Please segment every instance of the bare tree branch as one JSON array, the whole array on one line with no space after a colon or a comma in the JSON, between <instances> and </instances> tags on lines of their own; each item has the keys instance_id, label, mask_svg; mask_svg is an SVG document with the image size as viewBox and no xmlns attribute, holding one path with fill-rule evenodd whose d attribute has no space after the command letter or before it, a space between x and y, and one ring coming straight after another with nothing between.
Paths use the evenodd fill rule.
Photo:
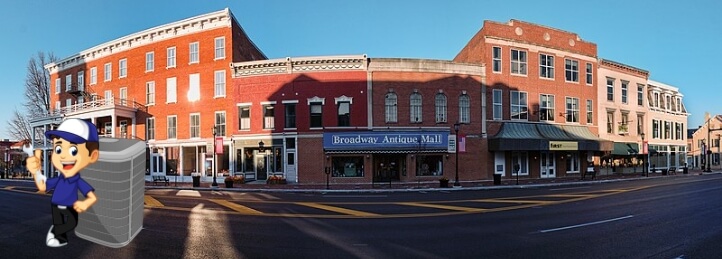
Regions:
<instances>
[{"instance_id":1,"label":"bare tree branch","mask_svg":"<svg viewBox=\"0 0 722 259\"><path fill-rule=\"evenodd\" d=\"M50 108L50 72L43 67L46 64L57 61L57 58L51 53L47 55L42 51L37 53L37 57L31 57L28 62L25 82L24 101L22 110L15 109L13 118L9 122L8 132L13 138L22 140L31 138L31 129L29 119L34 116L49 114Z\"/></svg>"}]
</instances>

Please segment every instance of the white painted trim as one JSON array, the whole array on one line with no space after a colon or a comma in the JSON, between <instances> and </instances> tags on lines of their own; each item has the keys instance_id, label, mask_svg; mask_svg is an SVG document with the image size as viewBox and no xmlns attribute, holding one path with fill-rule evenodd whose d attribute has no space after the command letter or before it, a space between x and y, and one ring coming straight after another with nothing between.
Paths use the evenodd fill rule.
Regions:
<instances>
[{"instance_id":1,"label":"white painted trim","mask_svg":"<svg viewBox=\"0 0 722 259\"><path fill-rule=\"evenodd\" d=\"M262 105L275 105L276 103L276 101L264 101L259 103Z\"/></svg>"},{"instance_id":2,"label":"white painted trim","mask_svg":"<svg viewBox=\"0 0 722 259\"><path fill-rule=\"evenodd\" d=\"M354 97L348 97L344 95L343 95L339 97L335 97L335 104L338 104L340 102L349 102L349 104L352 104L353 98Z\"/></svg>"},{"instance_id":3,"label":"white painted trim","mask_svg":"<svg viewBox=\"0 0 722 259\"><path fill-rule=\"evenodd\" d=\"M310 105L315 102L321 102L321 105L325 105L325 98L321 98L317 96L313 96L315 97L309 98L307 100L307 104Z\"/></svg>"},{"instance_id":4,"label":"white painted trim","mask_svg":"<svg viewBox=\"0 0 722 259\"><path fill-rule=\"evenodd\" d=\"M236 105L240 107L245 107L252 106L252 103L250 102L246 102L242 103L237 103Z\"/></svg>"},{"instance_id":5,"label":"white painted trim","mask_svg":"<svg viewBox=\"0 0 722 259\"><path fill-rule=\"evenodd\" d=\"M281 100L282 104L290 104L295 103L295 104L299 103L299 100L282 100L282 102Z\"/></svg>"}]
</instances>

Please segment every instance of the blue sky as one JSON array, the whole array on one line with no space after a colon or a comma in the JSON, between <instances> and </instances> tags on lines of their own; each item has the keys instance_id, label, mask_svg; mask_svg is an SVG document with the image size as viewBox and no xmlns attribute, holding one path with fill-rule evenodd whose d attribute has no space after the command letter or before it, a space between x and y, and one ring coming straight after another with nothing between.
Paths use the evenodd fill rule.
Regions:
<instances>
[{"instance_id":1,"label":"blue sky","mask_svg":"<svg viewBox=\"0 0 722 259\"><path fill-rule=\"evenodd\" d=\"M452 59L465 44L481 27L484 20L506 21L518 19L577 33L581 38L598 44L598 56L648 70L652 79L680 88L690 116L688 128L695 128L703 123L704 112L722 113L718 82L714 77L720 73L716 61L722 60L720 48L722 40L722 1L554 1L520 0L513 1L457 0L448 1L414 0L376 0L354 1L320 0L288 1L273 0L257 1L184 0L166 1L128 0L120 1L76 0L72 1L2 0L0 11L0 33L3 37L0 46L4 54L0 64L0 88L4 93L0 97L0 138L8 138L7 124L15 107L21 107L27 61L39 51L52 52L61 59L88 48L141 30L228 7L258 47L270 58L327 55L367 54L371 57L398 57Z\"/></svg>"}]
</instances>

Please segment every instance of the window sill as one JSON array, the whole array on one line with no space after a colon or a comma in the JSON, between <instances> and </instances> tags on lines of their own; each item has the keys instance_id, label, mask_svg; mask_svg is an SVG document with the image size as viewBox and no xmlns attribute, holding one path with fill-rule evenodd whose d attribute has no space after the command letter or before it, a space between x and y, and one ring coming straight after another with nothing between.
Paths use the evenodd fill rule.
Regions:
<instances>
[{"instance_id":1,"label":"window sill","mask_svg":"<svg viewBox=\"0 0 722 259\"><path fill-rule=\"evenodd\" d=\"M174 104L177 102L173 101L175 102L166 102L166 104Z\"/></svg>"},{"instance_id":2,"label":"window sill","mask_svg":"<svg viewBox=\"0 0 722 259\"><path fill-rule=\"evenodd\" d=\"M298 129L296 128L285 128L282 130L287 131L295 131Z\"/></svg>"},{"instance_id":3,"label":"window sill","mask_svg":"<svg viewBox=\"0 0 722 259\"><path fill-rule=\"evenodd\" d=\"M188 63L188 65L199 64L199 63L197 60L196 62L192 62Z\"/></svg>"},{"instance_id":4,"label":"window sill","mask_svg":"<svg viewBox=\"0 0 722 259\"><path fill-rule=\"evenodd\" d=\"M528 75L526 74L515 73L511 73L509 74L513 76L524 77L528 77Z\"/></svg>"},{"instance_id":5,"label":"window sill","mask_svg":"<svg viewBox=\"0 0 722 259\"><path fill-rule=\"evenodd\" d=\"M122 79L128 77L126 76L119 76L118 80L119 79Z\"/></svg>"},{"instance_id":6,"label":"window sill","mask_svg":"<svg viewBox=\"0 0 722 259\"><path fill-rule=\"evenodd\" d=\"M225 55L224 57L214 58L214 61L225 60Z\"/></svg>"},{"instance_id":7,"label":"window sill","mask_svg":"<svg viewBox=\"0 0 722 259\"><path fill-rule=\"evenodd\" d=\"M167 66L166 69L176 68L176 66Z\"/></svg>"},{"instance_id":8,"label":"window sill","mask_svg":"<svg viewBox=\"0 0 722 259\"><path fill-rule=\"evenodd\" d=\"M216 99L225 98L227 97L224 95L220 96L215 96L212 98Z\"/></svg>"},{"instance_id":9,"label":"window sill","mask_svg":"<svg viewBox=\"0 0 722 259\"><path fill-rule=\"evenodd\" d=\"M145 73L155 72L154 71L154 70L146 70Z\"/></svg>"},{"instance_id":10,"label":"window sill","mask_svg":"<svg viewBox=\"0 0 722 259\"><path fill-rule=\"evenodd\" d=\"M325 128L321 127L310 127L309 130L322 130Z\"/></svg>"},{"instance_id":11,"label":"window sill","mask_svg":"<svg viewBox=\"0 0 722 259\"><path fill-rule=\"evenodd\" d=\"M144 105L147 107L155 106L155 103L149 103Z\"/></svg>"},{"instance_id":12,"label":"window sill","mask_svg":"<svg viewBox=\"0 0 722 259\"><path fill-rule=\"evenodd\" d=\"M551 77L553 78L544 77L540 76L539 79L551 81L555 81L555 78Z\"/></svg>"}]
</instances>

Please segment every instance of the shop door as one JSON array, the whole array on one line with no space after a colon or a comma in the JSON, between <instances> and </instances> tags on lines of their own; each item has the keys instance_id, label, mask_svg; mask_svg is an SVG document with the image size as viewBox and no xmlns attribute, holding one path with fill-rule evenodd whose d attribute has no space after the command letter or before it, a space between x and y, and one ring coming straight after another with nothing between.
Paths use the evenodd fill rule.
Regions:
<instances>
[{"instance_id":1,"label":"shop door","mask_svg":"<svg viewBox=\"0 0 722 259\"><path fill-rule=\"evenodd\" d=\"M157 153L151 153L150 156L150 174L152 175L156 175L160 174L163 175L165 174L164 167L164 160L162 155Z\"/></svg>"},{"instance_id":2,"label":"shop door","mask_svg":"<svg viewBox=\"0 0 722 259\"><path fill-rule=\"evenodd\" d=\"M555 162L554 153L552 152L542 152L540 156L541 157L540 162L541 164L540 168L541 178L554 178L555 176Z\"/></svg>"},{"instance_id":3,"label":"shop door","mask_svg":"<svg viewBox=\"0 0 722 259\"><path fill-rule=\"evenodd\" d=\"M268 176L268 156L264 153L259 153L255 156L256 178L258 180L267 180Z\"/></svg>"},{"instance_id":4,"label":"shop door","mask_svg":"<svg viewBox=\"0 0 722 259\"><path fill-rule=\"evenodd\" d=\"M296 166L295 159L295 152L288 152L287 154L286 165L286 169L287 179L292 182L296 182L297 176Z\"/></svg>"},{"instance_id":5,"label":"shop door","mask_svg":"<svg viewBox=\"0 0 722 259\"><path fill-rule=\"evenodd\" d=\"M376 181L385 181L400 180L400 172L403 171L403 165L405 165L405 155L374 155L375 166L374 179Z\"/></svg>"}]
</instances>

